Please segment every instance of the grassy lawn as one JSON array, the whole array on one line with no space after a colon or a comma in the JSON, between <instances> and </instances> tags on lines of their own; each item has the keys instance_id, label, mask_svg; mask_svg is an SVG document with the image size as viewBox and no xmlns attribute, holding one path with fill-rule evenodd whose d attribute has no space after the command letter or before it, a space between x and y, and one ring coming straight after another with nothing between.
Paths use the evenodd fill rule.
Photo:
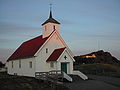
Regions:
<instances>
[{"instance_id":1,"label":"grassy lawn","mask_svg":"<svg viewBox=\"0 0 120 90\"><path fill-rule=\"evenodd\" d=\"M120 79L120 67L118 66L113 65L109 64L82 64L80 65L75 65L74 68L75 70L79 70L85 74L87 74L100 75L108 76L119 77Z\"/></svg>"},{"instance_id":2,"label":"grassy lawn","mask_svg":"<svg viewBox=\"0 0 120 90\"><path fill-rule=\"evenodd\" d=\"M48 82L45 82L37 80L34 78L29 77L15 76L9 75L5 73L0 73L0 90L70 90L68 88L62 85L56 85L52 83Z\"/></svg>"}]
</instances>

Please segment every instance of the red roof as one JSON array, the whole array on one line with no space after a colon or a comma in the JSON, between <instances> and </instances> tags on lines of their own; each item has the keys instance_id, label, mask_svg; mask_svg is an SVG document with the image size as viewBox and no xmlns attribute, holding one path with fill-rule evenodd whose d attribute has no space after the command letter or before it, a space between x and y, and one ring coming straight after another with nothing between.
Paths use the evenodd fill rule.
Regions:
<instances>
[{"instance_id":1,"label":"red roof","mask_svg":"<svg viewBox=\"0 0 120 90\"><path fill-rule=\"evenodd\" d=\"M9 57L7 61L14 60L15 59L19 59L29 57L35 56L34 55L45 42L48 38L49 37L43 38L42 39L42 35L40 36L39 36L30 40L27 41L22 44L13 54Z\"/></svg>"},{"instance_id":2,"label":"red roof","mask_svg":"<svg viewBox=\"0 0 120 90\"><path fill-rule=\"evenodd\" d=\"M48 61L56 61L58 59L65 49L66 48L58 48L60 49L55 49L52 54L51 54L47 60Z\"/></svg>"}]
</instances>

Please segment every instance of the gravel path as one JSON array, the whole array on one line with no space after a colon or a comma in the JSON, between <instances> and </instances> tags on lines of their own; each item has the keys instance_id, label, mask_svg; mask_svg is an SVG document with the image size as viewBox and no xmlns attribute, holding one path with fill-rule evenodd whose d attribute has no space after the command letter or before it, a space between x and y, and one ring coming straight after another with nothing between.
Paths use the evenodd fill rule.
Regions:
<instances>
[{"instance_id":1,"label":"gravel path","mask_svg":"<svg viewBox=\"0 0 120 90\"><path fill-rule=\"evenodd\" d=\"M90 80L85 81L80 79L80 78L76 76L72 77L74 81L71 83L69 83L67 82L63 84L70 88L70 90L120 90L120 78L108 77L102 76L92 75L88 75L89 79Z\"/></svg>"}]
</instances>

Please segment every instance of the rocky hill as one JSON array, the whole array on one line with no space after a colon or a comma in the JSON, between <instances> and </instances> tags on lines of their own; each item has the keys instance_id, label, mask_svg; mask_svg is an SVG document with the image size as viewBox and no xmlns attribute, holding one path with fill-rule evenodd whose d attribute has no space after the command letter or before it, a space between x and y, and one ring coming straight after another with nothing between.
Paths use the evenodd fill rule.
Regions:
<instances>
[{"instance_id":1,"label":"rocky hill","mask_svg":"<svg viewBox=\"0 0 120 90\"><path fill-rule=\"evenodd\" d=\"M112 64L120 66L120 61L116 58L109 53L111 52L104 52L103 50L99 50L99 51L94 52L84 55L78 56L74 56L75 62L76 60L75 64L81 64L86 63L84 64L93 63L101 63L108 64Z\"/></svg>"}]
</instances>

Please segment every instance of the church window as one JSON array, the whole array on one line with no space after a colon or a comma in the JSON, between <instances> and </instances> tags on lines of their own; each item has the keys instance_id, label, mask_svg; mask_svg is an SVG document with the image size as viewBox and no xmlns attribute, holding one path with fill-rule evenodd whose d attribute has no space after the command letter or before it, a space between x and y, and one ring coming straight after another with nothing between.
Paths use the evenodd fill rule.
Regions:
<instances>
[{"instance_id":1,"label":"church window","mask_svg":"<svg viewBox=\"0 0 120 90\"><path fill-rule=\"evenodd\" d=\"M12 62L12 69L13 67L13 60Z\"/></svg>"},{"instance_id":2,"label":"church window","mask_svg":"<svg viewBox=\"0 0 120 90\"><path fill-rule=\"evenodd\" d=\"M45 25L45 30L46 32L47 28Z\"/></svg>"},{"instance_id":3,"label":"church window","mask_svg":"<svg viewBox=\"0 0 120 90\"><path fill-rule=\"evenodd\" d=\"M54 31L55 29L55 24L53 27Z\"/></svg>"},{"instance_id":4,"label":"church window","mask_svg":"<svg viewBox=\"0 0 120 90\"><path fill-rule=\"evenodd\" d=\"M48 53L48 48L46 48L46 53Z\"/></svg>"},{"instance_id":5,"label":"church window","mask_svg":"<svg viewBox=\"0 0 120 90\"><path fill-rule=\"evenodd\" d=\"M21 68L21 60L19 60L19 68Z\"/></svg>"},{"instance_id":6,"label":"church window","mask_svg":"<svg viewBox=\"0 0 120 90\"><path fill-rule=\"evenodd\" d=\"M50 64L51 69L52 68L54 68L54 63L52 61Z\"/></svg>"},{"instance_id":7,"label":"church window","mask_svg":"<svg viewBox=\"0 0 120 90\"><path fill-rule=\"evenodd\" d=\"M32 62L30 60L29 65L29 67L32 68Z\"/></svg>"}]
</instances>

